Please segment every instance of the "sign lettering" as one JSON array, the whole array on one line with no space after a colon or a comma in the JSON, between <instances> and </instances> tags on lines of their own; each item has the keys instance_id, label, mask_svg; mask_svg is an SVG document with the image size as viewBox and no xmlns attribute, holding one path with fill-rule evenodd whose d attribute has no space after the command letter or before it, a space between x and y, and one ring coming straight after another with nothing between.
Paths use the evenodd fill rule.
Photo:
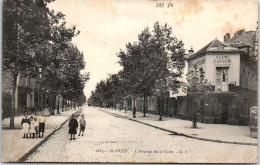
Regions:
<instances>
[{"instance_id":1,"label":"sign lettering","mask_svg":"<svg viewBox=\"0 0 260 165\"><path fill-rule=\"evenodd\" d=\"M231 63L231 60L228 55L218 55L220 56L216 56L215 60L214 58L214 63Z\"/></svg>"}]
</instances>

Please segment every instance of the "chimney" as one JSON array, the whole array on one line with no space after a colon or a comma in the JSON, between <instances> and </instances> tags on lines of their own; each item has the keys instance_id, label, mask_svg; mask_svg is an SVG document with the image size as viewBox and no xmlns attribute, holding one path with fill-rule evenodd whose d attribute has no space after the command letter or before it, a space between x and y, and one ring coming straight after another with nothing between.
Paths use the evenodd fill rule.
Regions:
<instances>
[{"instance_id":1,"label":"chimney","mask_svg":"<svg viewBox=\"0 0 260 165\"><path fill-rule=\"evenodd\" d=\"M230 33L226 33L226 35L224 37L224 43L228 43L230 38Z\"/></svg>"},{"instance_id":2,"label":"chimney","mask_svg":"<svg viewBox=\"0 0 260 165\"><path fill-rule=\"evenodd\" d=\"M192 45L191 48L189 51L188 55L191 56L195 53L194 52Z\"/></svg>"}]
</instances>

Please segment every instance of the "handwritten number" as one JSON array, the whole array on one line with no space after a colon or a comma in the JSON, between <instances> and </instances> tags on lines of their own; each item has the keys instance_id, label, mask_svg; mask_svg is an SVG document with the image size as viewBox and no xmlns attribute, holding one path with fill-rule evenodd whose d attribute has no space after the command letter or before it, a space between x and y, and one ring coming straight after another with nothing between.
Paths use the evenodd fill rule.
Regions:
<instances>
[{"instance_id":1,"label":"handwritten number","mask_svg":"<svg viewBox=\"0 0 260 165\"><path fill-rule=\"evenodd\" d=\"M167 8L173 7L173 3L169 2L167 7L169 7Z\"/></svg>"},{"instance_id":2,"label":"handwritten number","mask_svg":"<svg viewBox=\"0 0 260 165\"><path fill-rule=\"evenodd\" d=\"M157 3L156 7L164 8L162 7L164 7L164 3Z\"/></svg>"},{"instance_id":3,"label":"handwritten number","mask_svg":"<svg viewBox=\"0 0 260 165\"><path fill-rule=\"evenodd\" d=\"M160 8L164 8L164 3L158 3L157 2L156 7ZM173 3L169 2L167 5L167 8L173 7ZM166 5L165 4L165 6L166 6Z\"/></svg>"}]
</instances>

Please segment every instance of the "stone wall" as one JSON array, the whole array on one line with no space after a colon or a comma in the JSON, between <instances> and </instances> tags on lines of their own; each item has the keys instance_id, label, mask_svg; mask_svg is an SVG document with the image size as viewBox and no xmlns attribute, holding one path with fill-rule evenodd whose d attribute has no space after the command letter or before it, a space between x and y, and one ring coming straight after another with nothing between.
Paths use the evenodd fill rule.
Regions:
<instances>
[{"instance_id":1,"label":"stone wall","mask_svg":"<svg viewBox=\"0 0 260 165\"><path fill-rule=\"evenodd\" d=\"M191 120L193 112L197 110L198 117L199 115L200 122L207 123L223 124L242 125L248 125L249 121L249 115L250 107L257 105L257 92L246 89L240 90L242 89L236 89L240 87L233 86L237 91L230 92L226 93L217 93L199 94L187 95L189 96L179 98L177 104L177 117L179 118ZM230 88L233 90L235 89Z\"/></svg>"}]
</instances>

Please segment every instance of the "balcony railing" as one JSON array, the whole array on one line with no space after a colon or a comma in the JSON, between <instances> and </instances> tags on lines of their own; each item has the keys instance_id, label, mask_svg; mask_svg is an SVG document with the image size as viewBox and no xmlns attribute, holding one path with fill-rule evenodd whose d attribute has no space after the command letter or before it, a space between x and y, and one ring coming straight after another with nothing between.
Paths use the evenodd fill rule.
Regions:
<instances>
[{"instance_id":1,"label":"balcony railing","mask_svg":"<svg viewBox=\"0 0 260 165\"><path fill-rule=\"evenodd\" d=\"M218 81L212 81L208 82L211 83L209 84L215 86L215 91L222 92L228 92L229 90L229 85L231 84L236 85L236 81L224 81L226 82Z\"/></svg>"}]
</instances>

